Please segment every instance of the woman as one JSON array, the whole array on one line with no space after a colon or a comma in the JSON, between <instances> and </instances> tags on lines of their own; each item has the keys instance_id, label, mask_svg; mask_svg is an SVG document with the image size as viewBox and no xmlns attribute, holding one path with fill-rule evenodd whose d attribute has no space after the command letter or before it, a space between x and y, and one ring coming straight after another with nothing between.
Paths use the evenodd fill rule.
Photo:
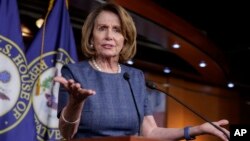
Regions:
<instances>
[{"instance_id":1,"label":"woman","mask_svg":"<svg viewBox=\"0 0 250 141\"><path fill-rule=\"evenodd\" d=\"M63 86L60 89L58 110L59 126L62 136L67 139L76 138L107 136L121 136L138 135L153 138L172 140L176 140L185 139L190 140L195 136L205 134L211 134L219 137L223 140L227 140L226 136L208 123L192 127L180 128L163 128L157 127L148 102L143 72L137 69L120 64L132 58L136 51L136 30L132 19L128 13L121 7L114 4L108 3L94 10L87 18L82 30L82 49L85 55L89 59L76 64L65 65L62 69L62 77L56 77L54 80L58 82ZM220 126L228 124L228 120L222 120L213 123ZM228 135L230 134L226 129L222 128Z\"/></svg>"}]
</instances>

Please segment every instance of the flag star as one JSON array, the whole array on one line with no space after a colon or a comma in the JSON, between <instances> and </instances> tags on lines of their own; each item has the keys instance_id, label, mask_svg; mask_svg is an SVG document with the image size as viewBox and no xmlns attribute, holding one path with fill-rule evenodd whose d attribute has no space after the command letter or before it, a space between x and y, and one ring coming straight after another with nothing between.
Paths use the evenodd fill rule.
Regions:
<instances>
[{"instance_id":1,"label":"flag star","mask_svg":"<svg viewBox=\"0 0 250 141\"><path fill-rule=\"evenodd\" d=\"M8 121L5 121L5 125L9 124L8 123Z\"/></svg>"}]
</instances>

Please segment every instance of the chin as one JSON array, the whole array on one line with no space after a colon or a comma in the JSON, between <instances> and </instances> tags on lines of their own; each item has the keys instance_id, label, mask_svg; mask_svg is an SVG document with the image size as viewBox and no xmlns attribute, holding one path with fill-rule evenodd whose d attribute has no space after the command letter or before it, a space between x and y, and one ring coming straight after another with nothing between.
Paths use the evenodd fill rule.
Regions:
<instances>
[{"instance_id":1,"label":"chin","mask_svg":"<svg viewBox=\"0 0 250 141\"><path fill-rule=\"evenodd\" d=\"M102 56L109 58L117 56L119 56L119 54L115 53L103 53Z\"/></svg>"}]
</instances>

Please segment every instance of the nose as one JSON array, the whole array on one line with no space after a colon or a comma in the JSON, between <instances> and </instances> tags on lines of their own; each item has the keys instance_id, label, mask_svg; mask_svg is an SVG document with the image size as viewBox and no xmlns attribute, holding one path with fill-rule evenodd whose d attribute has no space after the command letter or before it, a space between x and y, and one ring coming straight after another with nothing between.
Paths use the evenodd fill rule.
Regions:
<instances>
[{"instance_id":1,"label":"nose","mask_svg":"<svg viewBox=\"0 0 250 141\"><path fill-rule=\"evenodd\" d=\"M108 29L110 30L107 30L106 35L106 40L112 40L114 35L113 34L112 30Z\"/></svg>"}]
</instances>

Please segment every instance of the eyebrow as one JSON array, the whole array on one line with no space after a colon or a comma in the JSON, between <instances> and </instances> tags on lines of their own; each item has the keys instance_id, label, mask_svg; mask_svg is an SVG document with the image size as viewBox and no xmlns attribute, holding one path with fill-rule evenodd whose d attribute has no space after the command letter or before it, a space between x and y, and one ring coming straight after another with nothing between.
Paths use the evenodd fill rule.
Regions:
<instances>
[{"instance_id":1,"label":"eyebrow","mask_svg":"<svg viewBox=\"0 0 250 141\"><path fill-rule=\"evenodd\" d=\"M107 26L108 28L108 25L104 24L96 24L97 27L102 26ZM115 25L112 27L116 27L121 28L121 26L119 25Z\"/></svg>"}]
</instances>

